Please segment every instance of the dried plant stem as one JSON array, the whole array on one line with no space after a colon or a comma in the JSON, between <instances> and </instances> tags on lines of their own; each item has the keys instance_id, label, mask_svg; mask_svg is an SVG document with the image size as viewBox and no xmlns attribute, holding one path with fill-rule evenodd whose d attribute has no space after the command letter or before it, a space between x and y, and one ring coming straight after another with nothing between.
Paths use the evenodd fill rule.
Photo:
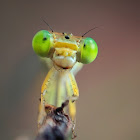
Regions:
<instances>
[{"instance_id":1,"label":"dried plant stem","mask_svg":"<svg viewBox=\"0 0 140 140\"><path fill-rule=\"evenodd\" d=\"M45 107L45 111L47 112L46 118L43 124L39 130L38 137L37 135L36 140L71 140L72 136L73 123L72 122L69 116L65 114L63 110L65 106L67 106L69 102L68 99L67 101L63 103L61 107L56 108L56 107L50 105L46 105Z\"/></svg>"}]
</instances>

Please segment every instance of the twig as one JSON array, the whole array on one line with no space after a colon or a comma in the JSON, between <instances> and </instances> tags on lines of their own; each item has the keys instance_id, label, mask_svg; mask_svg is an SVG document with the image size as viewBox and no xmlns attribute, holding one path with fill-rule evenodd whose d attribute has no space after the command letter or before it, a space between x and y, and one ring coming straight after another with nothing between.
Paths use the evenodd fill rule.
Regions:
<instances>
[{"instance_id":1,"label":"twig","mask_svg":"<svg viewBox=\"0 0 140 140\"><path fill-rule=\"evenodd\" d=\"M68 100L62 104L62 106L57 108L51 105L46 105L45 108L46 113L47 111L46 119L43 124L43 125L39 130L38 137L37 135L36 140L66 140L71 139L72 135L73 124L69 116L64 113L63 109L68 105L69 101Z\"/></svg>"}]
</instances>

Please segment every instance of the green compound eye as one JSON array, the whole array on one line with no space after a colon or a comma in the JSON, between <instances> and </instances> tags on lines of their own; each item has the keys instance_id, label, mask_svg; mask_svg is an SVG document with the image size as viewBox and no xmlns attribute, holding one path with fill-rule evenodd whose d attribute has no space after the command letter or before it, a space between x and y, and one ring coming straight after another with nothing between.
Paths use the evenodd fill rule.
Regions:
<instances>
[{"instance_id":1,"label":"green compound eye","mask_svg":"<svg viewBox=\"0 0 140 140\"><path fill-rule=\"evenodd\" d=\"M49 51L52 45L53 40L51 39L53 39L52 34L51 35L48 31L44 30L40 30L42 31L37 32L34 37L32 41L33 50L34 50L37 55L38 53L38 55L43 57L48 56Z\"/></svg>"},{"instance_id":2,"label":"green compound eye","mask_svg":"<svg viewBox=\"0 0 140 140\"><path fill-rule=\"evenodd\" d=\"M81 57L80 61L85 64L92 63L90 62L94 61L98 53L98 47L95 41L91 38L85 38L82 42L80 46L81 50Z\"/></svg>"}]
</instances>

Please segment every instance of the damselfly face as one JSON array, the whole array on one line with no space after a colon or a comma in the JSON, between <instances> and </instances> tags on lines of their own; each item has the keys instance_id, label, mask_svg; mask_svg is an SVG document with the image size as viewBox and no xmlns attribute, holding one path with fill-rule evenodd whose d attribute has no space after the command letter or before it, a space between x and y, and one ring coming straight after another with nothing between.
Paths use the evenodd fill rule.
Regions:
<instances>
[{"instance_id":1,"label":"damselfly face","mask_svg":"<svg viewBox=\"0 0 140 140\"><path fill-rule=\"evenodd\" d=\"M32 43L34 51L40 56L44 57L48 57L52 59L53 62L58 66L64 69L68 69L73 67L76 62L80 62L85 64L90 63L96 58L98 52L98 48L96 43L92 38L88 38L73 36L72 34L62 33L58 33L54 32L52 33L45 30L40 30L42 31L37 32L34 37Z\"/></svg>"}]
</instances>

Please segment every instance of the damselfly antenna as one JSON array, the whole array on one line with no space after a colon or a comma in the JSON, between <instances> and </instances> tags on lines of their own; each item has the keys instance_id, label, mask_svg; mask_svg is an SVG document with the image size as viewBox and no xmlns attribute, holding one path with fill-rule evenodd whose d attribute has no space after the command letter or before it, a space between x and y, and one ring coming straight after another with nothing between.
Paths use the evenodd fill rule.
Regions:
<instances>
[{"instance_id":1,"label":"damselfly antenna","mask_svg":"<svg viewBox=\"0 0 140 140\"><path fill-rule=\"evenodd\" d=\"M53 30L47 22L41 17L41 18L43 21L43 22L47 24L47 25L51 30L53 33Z\"/></svg>"},{"instance_id":2,"label":"damselfly antenna","mask_svg":"<svg viewBox=\"0 0 140 140\"><path fill-rule=\"evenodd\" d=\"M89 32L99 27L95 27L89 30L85 33L81 36L83 37Z\"/></svg>"}]
</instances>

